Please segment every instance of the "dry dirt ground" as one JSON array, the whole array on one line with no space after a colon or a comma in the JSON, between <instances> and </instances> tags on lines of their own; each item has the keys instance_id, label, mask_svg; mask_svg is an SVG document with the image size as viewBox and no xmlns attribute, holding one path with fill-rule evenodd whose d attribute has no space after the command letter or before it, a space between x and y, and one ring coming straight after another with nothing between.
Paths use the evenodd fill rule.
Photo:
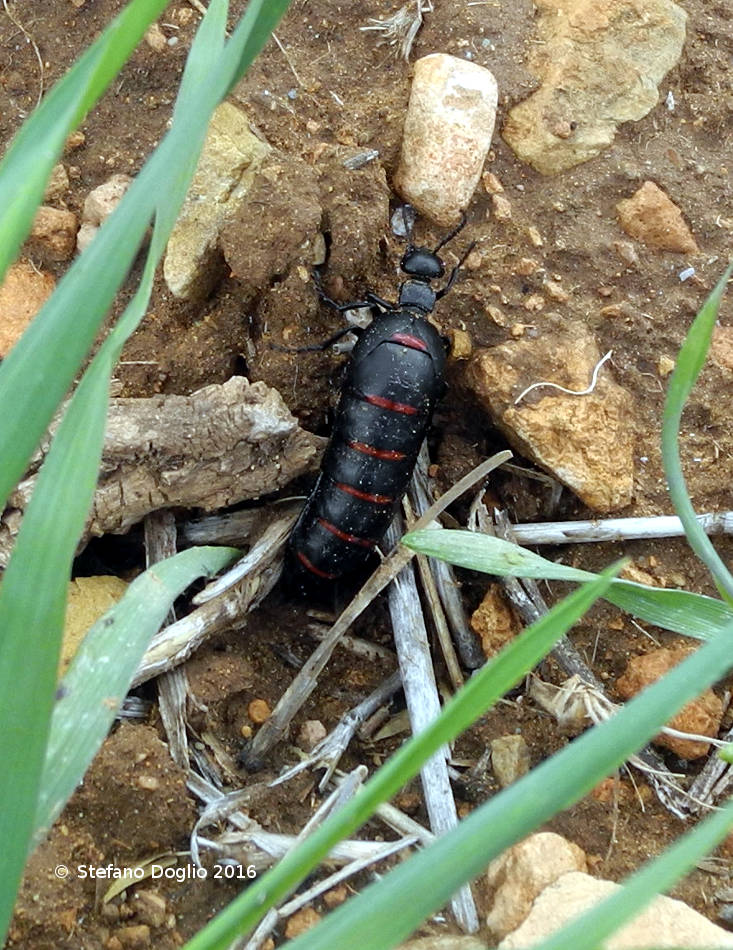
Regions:
<instances>
[{"instance_id":1,"label":"dry dirt ground","mask_svg":"<svg viewBox=\"0 0 733 950\"><path fill-rule=\"evenodd\" d=\"M545 274L561 281L570 297L551 308L590 326L602 352L613 349L612 374L634 399L635 499L624 515L669 512L658 448L665 383L657 371L660 356L674 356L694 313L720 274L730 252L733 13L728 3L682 0L689 17L683 58L662 83L660 104L643 120L622 126L613 145L597 158L555 178L544 178L519 162L498 134L509 108L532 92L534 80L524 66L536 33L532 0L508 4L437 0L416 40L413 58L435 51L471 56L494 72L500 91L497 132L488 168L500 178L512 203L513 220L499 223L489 216L489 195L477 191L464 237L479 242L481 267L467 272L436 313L444 330L465 328L475 346L491 346L511 336L488 317L488 305L500 305L512 324L542 321L522 306ZM383 213L385 188L396 165L412 69L361 27L396 10L397 3L371 0L296 0L277 33L288 55L271 42L233 96L269 143L310 163L317 170L332 224L328 290L345 300L368 289L393 298L400 250ZM118 946L109 936L122 926L149 922L155 947L172 947L191 935L238 891L235 883L187 881L155 885L176 920L160 921L129 898L103 905L92 881L54 879L55 864L130 864L154 854L184 850L197 811L164 747L155 708L148 722L117 727L47 842L33 858L22 891L9 945L29 948ZM125 394L186 393L239 372L275 385L305 426L324 435L338 390L341 358L333 354L282 354L267 347L294 333L318 340L335 331L334 314L318 306L312 286L281 282L253 303L235 278L226 278L203 306L175 303L159 281L148 316L126 350L119 377ZM87 193L115 172L136 173L164 132L184 61L199 15L186 0L175 0L161 19L163 33L178 42L157 53L143 43L84 126L85 144L65 161L74 167L67 207L79 213ZM303 661L313 649L304 608L274 595L243 630L216 637L187 667L193 691L209 709L209 727L235 755L251 699L264 698L273 706L293 676L292 660ZM684 827L650 796L623 796L619 803L591 795L550 825L586 849L597 873L617 880L665 847ZM698 511L729 510L733 458L729 409L733 385L730 369L709 363L684 418L682 446L691 495ZM621 234L614 206L650 177L680 206L698 241L697 278L680 283L677 274L690 261L638 245L638 264L629 268L612 250ZM48 88L122 6L121 0L18 0L8 5L38 46ZM441 485L447 486L503 442L462 388L462 366L455 362L448 371L449 392L436 415L432 450ZM22 32L0 8L0 143L6 143L37 100L39 65ZM594 570L625 554L660 580L681 575L687 588L713 594L708 579L680 541L578 547L563 552L568 561ZM610 607L599 607L573 633L598 675L612 684L630 656L650 650L652 641ZM536 764L569 741L529 704L499 706L459 741L456 756L476 760L495 736L522 731ZM329 728L385 675L387 668L338 651L299 719L319 719ZM313 780L307 777L259 801L254 817L273 830L298 832L314 802ZM544 519L543 501L533 481L505 478L496 482L495 493L516 520ZM675 892L715 919L719 875L698 869ZM389 644L386 610L379 602L358 622L355 633ZM379 160L351 177L335 172L339 157L357 148L378 148ZM119 538L98 552L97 562L136 564L140 542L134 535L123 550ZM345 763L382 761L398 739L367 746L353 744ZM491 775L481 787L457 791L463 812L497 791ZM416 782L397 803L420 820L425 819ZM470 610L482 599L485 580L466 576L463 593ZM565 491L557 517L587 517L580 503ZM294 759L288 747L281 747L258 782ZM543 269L524 277L517 268L521 258L534 257ZM420 241L435 242L440 234L421 223ZM533 248L526 235L534 225L545 243ZM663 106L669 90L677 103L673 113ZM731 544L723 539L718 548L730 560ZM614 317L600 311L611 304L621 304ZM730 303L725 303L721 323L731 322ZM245 4L232 0L232 21ZM652 630L662 645L675 639ZM696 766L671 760L683 772Z\"/></svg>"}]
</instances>

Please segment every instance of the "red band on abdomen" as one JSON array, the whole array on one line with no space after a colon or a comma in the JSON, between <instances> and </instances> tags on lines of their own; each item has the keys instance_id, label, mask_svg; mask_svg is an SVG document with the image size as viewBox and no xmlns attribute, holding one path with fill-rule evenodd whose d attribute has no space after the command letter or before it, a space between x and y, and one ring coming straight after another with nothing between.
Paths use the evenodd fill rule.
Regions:
<instances>
[{"instance_id":1,"label":"red band on abdomen","mask_svg":"<svg viewBox=\"0 0 733 950\"><path fill-rule=\"evenodd\" d=\"M388 496L363 492L351 486L344 483L334 483L338 489L348 494L361 500L380 505L392 504L395 498Z\"/></svg>"},{"instance_id":2,"label":"red band on abdomen","mask_svg":"<svg viewBox=\"0 0 733 950\"><path fill-rule=\"evenodd\" d=\"M395 333L389 339L390 342L395 342L406 346L410 348L427 352L428 348L426 343L418 337L409 334Z\"/></svg>"},{"instance_id":3,"label":"red band on abdomen","mask_svg":"<svg viewBox=\"0 0 733 950\"><path fill-rule=\"evenodd\" d=\"M370 394L364 394L361 398L368 403L386 410L409 415L418 415L419 409L411 405L393 401L384 397Z\"/></svg>"},{"instance_id":4,"label":"red band on abdomen","mask_svg":"<svg viewBox=\"0 0 733 950\"><path fill-rule=\"evenodd\" d=\"M405 453L395 450L390 450L380 449L374 446L358 441L349 441L347 444L351 449L378 459L394 461L401 461L406 457Z\"/></svg>"},{"instance_id":5,"label":"red band on abdomen","mask_svg":"<svg viewBox=\"0 0 733 950\"><path fill-rule=\"evenodd\" d=\"M355 544L367 548L372 548L376 542L347 533L343 531L336 526L322 518L318 518L318 523L325 529L343 541L350 544Z\"/></svg>"},{"instance_id":6,"label":"red band on abdomen","mask_svg":"<svg viewBox=\"0 0 733 950\"><path fill-rule=\"evenodd\" d=\"M326 572L318 568L300 551L296 550L295 553L298 559L303 565L308 570L320 578L327 580L335 580L339 575Z\"/></svg>"}]
</instances>

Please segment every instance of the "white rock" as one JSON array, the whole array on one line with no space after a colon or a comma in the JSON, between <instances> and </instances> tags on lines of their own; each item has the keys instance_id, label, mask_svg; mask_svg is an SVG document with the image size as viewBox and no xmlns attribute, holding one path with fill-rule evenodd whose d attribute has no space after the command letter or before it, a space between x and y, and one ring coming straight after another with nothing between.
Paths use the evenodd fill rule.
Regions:
<instances>
[{"instance_id":1,"label":"white rock","mask_svg":"<svg viewBox=\"0 0 733 950\"><path fill-rule=\"evenodd\" d=\"M487 873L488 885L495 891L492 908L487 918L487 925L496 937L503 937L518 926L526 917L536 897L550 884L569 871L586 870L585 855L581 848L553 832L541 832L532 835L515 845L490 864Z\"/></svg>"},{"instance_id":2,"label":"white rock","mask_svg":"<svg viewBox=\"0 0 733 950\"><path fill-rule=\"evenodd\" d=\"M91 191L85 200L82 217L83 222L99 226L112 212L116 208L132 181L131 177L125 174L116 174L101 185Z\"/></svg>"},{"instance_id":3,"label":"white rock","mask_svg":"<svg viewBox=\"0 0 733 950\"><path fill-rule=\"evenodd\" d=\"M78 253L82 253L95 237L100 226L115 209L132 182L132 178L126 174L118 173L90 192L84 203L81 226L76 236L76 248Z\"/></svg>"},{"instance_id":4,"label":"white rock","mask_svg":"<svg viewBox=\"0 0 733 950\"><path fill-rule=\"evenodd\" d=\"M660 895L628 924L602 944L604 950L645 950L649 948L714 948L720 950L733 947L733 935L719 927L681 901ZM593 906L618 891L621 885L605 880L599 880L577 870L563 875L541 892L524 922L499 944L499 950L511 950L532 947Z\"/></svg>"},{"instance_id":5,"label":"white rock","mask_svg":"<svg viewBox=\"0 0 733 950\"><path fill-rule=\"evenodd\" d=\"M474 63L438 52L416 61L409 104L405 122L400 164L394 178L395 189L419 211L443 226L451 226L457 222L461 213L468 205L479 180L493 134L498 96L496 80L489 70Z\"/></svg>"}]
</instances>

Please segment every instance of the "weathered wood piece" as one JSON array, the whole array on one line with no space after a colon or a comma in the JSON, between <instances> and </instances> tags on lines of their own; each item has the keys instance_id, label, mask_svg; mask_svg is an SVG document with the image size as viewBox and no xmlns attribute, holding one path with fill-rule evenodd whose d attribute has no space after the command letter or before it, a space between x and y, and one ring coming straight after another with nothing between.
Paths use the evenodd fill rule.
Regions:
<instances>
[{"instance_id":1,"label":"weathered wood piece","mask_svg":"<svg viewBox=\"0 0 733 950\"><path fill-rule=\"evenodd\" d=\"M123 533L151 512L163 508L196 508L210 511L277 491L298 475L316 468L324 440L301 429L277 391L260 382L252 384L242 377L233 377L225 383L210 385L189 396L164 395L141 399L111 399L98 485L82 542L107 533ZM34 487L38 471L58 423L57 419L31 462L29 473L13 494L0 522L0 567L6 563L23 512Z\"/></svg>"}]
</instances>

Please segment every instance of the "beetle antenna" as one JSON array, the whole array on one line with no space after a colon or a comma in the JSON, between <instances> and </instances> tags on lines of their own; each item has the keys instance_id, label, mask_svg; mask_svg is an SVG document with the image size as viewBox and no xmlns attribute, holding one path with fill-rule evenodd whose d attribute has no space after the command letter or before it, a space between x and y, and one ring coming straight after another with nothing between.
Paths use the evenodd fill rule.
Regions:
<instances>
[{"instance_id":1,"label":"beetle antenna","mask_svg":"<svg viewBox=\"0 0 733 950\"><path fill-rule=\"evenodd\" d=\"M432 253L435 254L458 234L465 226L467 222L467 218L465 212L462 212L461 219L457 225L448 235L443 238L433 251Z\"/></svg>"},{"instance_id":2,"label":"beetle antenna","mask_svg":"<svg viewBox=\"0 0 733 950\"><path fill-rule=\"evenodd\" d=\"M472 241L467 247L456 265L453 269L451 273L448 281L444 287L436 293L436 299L442 298L450 290L454 283L463 264L470 253L476 245L476 241ZM462 227L465 222L465 220L461 226Z\"/></svg>"}]
</instances>

